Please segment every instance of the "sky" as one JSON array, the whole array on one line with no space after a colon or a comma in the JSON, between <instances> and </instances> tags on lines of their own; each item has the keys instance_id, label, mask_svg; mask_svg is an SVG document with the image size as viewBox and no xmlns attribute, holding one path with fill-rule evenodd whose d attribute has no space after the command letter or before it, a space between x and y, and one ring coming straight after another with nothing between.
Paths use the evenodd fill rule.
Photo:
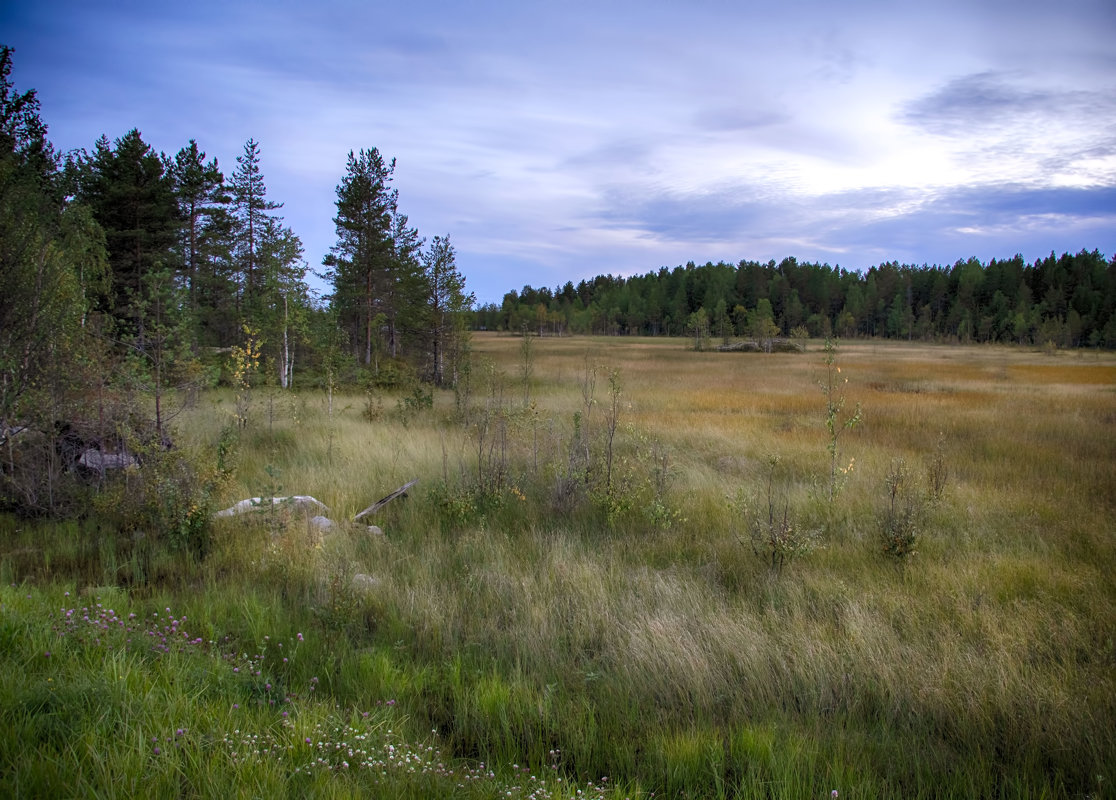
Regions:
<instances>
[{"instance_id":1,"label":"sky","mask_svg":"<svg viewBox=\"0 0 1116 800\"><path fill-rule=\"evenodd\" d=\"M12 78L17 90L36 89L51 141L60 149L90 148L103 133L112 141L137 127L150 146L171 156L192 139L230 175L247 139L257 140L269 196L304 245L307 265L316 270L335 241L335 200L348 152L375 147L396 165L400 209L425 238L449 235L468 288L485 304L525 285L555 287L599 274L632 275L693 262L797 258L860 271L889 260L919 265L1093 250L1116 255L1116 4L1109 0L757 1L491 0L184 2L0 0L0 42L15 48Z\"/></svg>"}]
</instances>

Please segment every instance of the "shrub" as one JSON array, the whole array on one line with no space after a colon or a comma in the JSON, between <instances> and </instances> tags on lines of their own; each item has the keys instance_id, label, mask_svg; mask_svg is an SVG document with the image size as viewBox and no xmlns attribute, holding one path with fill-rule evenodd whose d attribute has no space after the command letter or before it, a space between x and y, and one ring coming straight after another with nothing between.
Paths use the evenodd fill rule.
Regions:
<instances>
[{"instance_id":1,"label":"shrub","mask_svg":"<svg viewBox=\"0 0 1116 800\"><path fill-rule=\"evenodd\" d=\"M893 460L885 481L887 501L879 520L879 531L882 552L886 555L901 561L905 560L916 553L920 532L921 507L916 494L912 489L912 477L903 459Z\"/></svg>"},{"instance_id":2,"label":"shrub","mask_svg":"<svg viewBox=\"0 0 1116 800\"><path fill-rule=\"evenodd\" d=\"M807 554L817 545L818 532L803 528L795 519L790 510L789 500L784 497L777 499L774 490L774 478L780 459L774 455L769 457L766 485L766 495L764 499L742 496L736 501L736 509L742 518L749 535L751 547L756 556L767 562L773 572L780 573L785 564L800 556Z\"/></svg>"}]
</instances>

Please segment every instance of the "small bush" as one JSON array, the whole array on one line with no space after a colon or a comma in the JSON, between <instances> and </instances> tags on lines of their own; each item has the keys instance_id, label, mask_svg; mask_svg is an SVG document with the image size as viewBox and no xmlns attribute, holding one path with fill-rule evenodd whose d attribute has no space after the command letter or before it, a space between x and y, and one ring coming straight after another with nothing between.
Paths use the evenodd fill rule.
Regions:
<instances>
[{"instance_id":1,"label":"small bush","mask_svg":"<svg viewBox=\"0 0 1116 800\"><path fill-rule=\"evenodd\" d=\"M751 547L756 556L767 562L773 572L780 573L785 564L812 551L817 544L818 532L803 528L791 513L789 502L785 497L777 500L774 490L774 476L780 460L778 456L771 456L768 461L766 499L742 496L736 501L736 509L742 518L748 531Z\"/></svg>"},{"instance_id":2,"label":"small bush","mask_svg":"<svg viewBox=\"0 0 1116 800\"><path fill-rule=\"evenodd\" d=\"M896 459L892 463L885 480L887 502L879 520L879 531L882 552L886 555L901 561L907 559L916 553L920 534L920 524L921 508L917 497L912 488L912 477L903 459Z\"/></svg>"}]
</instances>

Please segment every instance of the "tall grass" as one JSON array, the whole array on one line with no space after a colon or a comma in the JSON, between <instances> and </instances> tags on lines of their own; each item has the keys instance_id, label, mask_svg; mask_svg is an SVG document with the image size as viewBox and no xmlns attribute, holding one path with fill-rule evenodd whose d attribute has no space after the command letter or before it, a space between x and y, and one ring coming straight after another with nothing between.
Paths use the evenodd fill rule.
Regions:
<instances>
[{"instance_id":1,"label":"tall grass","mask_svg":"<svg viewBox=\"0 0 1116 800\"><path fill-rule=\"evenodd\" d=\"M15 733L2 740L0 770L28 795L76 784L95 794L217 794L240 785L337 796L360 792L389 796L566 796L581 790L626 795L745 797L971 797L1105 796L1116 760L1116 542L1116 357L1045 354L1021 350L845 343L838 354L850 401L862 403L865 421L841 440L855 466L841 496L829 501L821 347L800 354L695 354L668 340L539 339L532 348L531 409L522 408L522 391L474 386L475 415L460 417L448 392L428 411L395 414L390 396L375 423L363 419L364 397L334 397L334 416L314 392L282 398L270 421L260 412L241 436L237 471L221 502L270 493L315 495L340 522L414 477L420 484L373 519L383 536L356 525L319 537L296 514L221 521L204 563L166 554L156 581L121 582L129 549L91 522L48 529L6 519L0 564L4 584L4 720ZM64 591L150 614L172 607L212 646L158 656L120 642L74 645L56 631ZM780 500L821 545L776 572L754 555L733 497L762 491L774 453ZM888 471L899 457L909 466L922 503L917 552L902 562L884 555L878 534ZM312 741L373 741L442 765L417 774L308 767L322 753L302 746ZM586 368L619 369L623 388L610 485L603 488L605 381L587 404ZM183 426L179 438L201 444L216 441L233 399L216 393ZM475 352L512 378L521 372L519 339L481 335ZM950 477L941 498L930 499L924 467L939 446ZM230 757L229 727L266 744L268 757ZM171 760L152 757L150 737L172 744L180 726L192 732ZM276 707L297 718L288 728Z\"/></svg>"}]
</instances>

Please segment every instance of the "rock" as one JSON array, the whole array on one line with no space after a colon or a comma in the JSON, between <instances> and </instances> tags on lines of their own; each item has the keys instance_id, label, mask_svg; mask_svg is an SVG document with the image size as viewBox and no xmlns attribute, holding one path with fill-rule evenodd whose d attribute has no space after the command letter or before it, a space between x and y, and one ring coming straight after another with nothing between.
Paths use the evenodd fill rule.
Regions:
<instances>
[{"instance_id":1,"label":"rock","mask_svg":"<svg viewBox=\"0 0 1116 800\"><path fill-rule=\"evenodd\" d=\"M296 510L311 511L329 511L328 507L311 496L289 496L291 497L249 498L241 501L226 509L216 512L215 517L230 517L272 505L282 505Z\"/></svg>"},{"instance_id":2,"label":"rock","mask_svg":"<svg viewBox=\"0 0 1116 800\"><path fill-rule=\"evenodd\" d=\"M327 532L333 529L335 525L332 520L324 516L317 515L309 518L309 524L312 529L321 532Z\"/></svg>"},{"instance_id":3,"label":"rock","mask_svg":"<svg viewBox=\"0 0 1116 800\"><path fill-rule=\"evenodd\" d=\"M126 453L110 453L90 448L83 452L77 462L79 466L89 470L100 472L111 469L123 469L138 465L138 459L133 455Z\"/></svg>"},{"instance_id":4,"label":"rock","mask_svg":"<svg viewBox=\"0 0 1116 800\"><path fill-rule=\"evenodd\" d=\"M367 527L368 534L375 536L383 536L384 534L383 530L379 526L371 525Z\"/></svg>"}]
</instances>

